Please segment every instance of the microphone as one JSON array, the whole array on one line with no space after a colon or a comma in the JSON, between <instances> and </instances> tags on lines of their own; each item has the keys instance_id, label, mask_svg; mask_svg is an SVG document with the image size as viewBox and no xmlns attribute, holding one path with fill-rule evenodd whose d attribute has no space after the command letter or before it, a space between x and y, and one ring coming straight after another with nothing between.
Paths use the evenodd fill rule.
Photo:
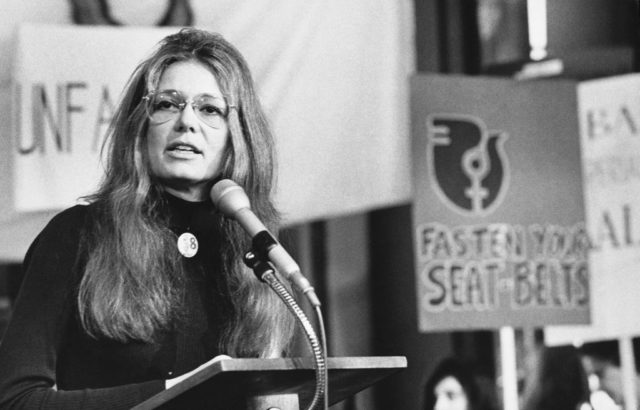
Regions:
<instances>
[{"instance_id":1,"label":"microphone","mask_svg":"<svg viewBox=\"0 0 640 410\"><path fill-rule=\"evenodd\" d=\"M225 179L215 183L210 192L211 198L216 208L224 215L236 220L251 237L255 244L256 239L266 244L266 254L277 270L304 294L305 294L313 306L320 306L320 302L308 280L303 276L297 263L271 234L257 216L252 212L249 199L242 187L230 179Z\"/></svg>"}]
</instances>

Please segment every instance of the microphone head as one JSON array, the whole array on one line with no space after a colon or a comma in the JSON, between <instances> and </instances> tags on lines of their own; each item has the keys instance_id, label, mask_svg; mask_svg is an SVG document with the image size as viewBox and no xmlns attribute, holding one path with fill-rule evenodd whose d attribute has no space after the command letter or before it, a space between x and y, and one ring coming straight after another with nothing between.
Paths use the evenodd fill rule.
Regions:
<instances>
[{"instance_id":1,"label":"microphone head","mask_svg":"<svg viewBox=\"0 0 640 410\"><path fill-rule=\"evenodd\" d=\"M229 217L233 217L237 211L247 208L250 208L250 201L243 188L233 181L229 179L225 179L215 183L211 190L210 196L214 205L220 212Z\"/></svg>"}]
</instances>

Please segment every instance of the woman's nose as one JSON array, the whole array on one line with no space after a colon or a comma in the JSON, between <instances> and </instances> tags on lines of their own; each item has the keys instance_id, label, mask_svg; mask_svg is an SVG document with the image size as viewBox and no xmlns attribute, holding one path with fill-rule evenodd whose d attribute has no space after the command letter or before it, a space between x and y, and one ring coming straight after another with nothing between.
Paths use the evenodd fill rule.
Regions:
<instances>
[{"instance_id":1,"label":"woman's nose","mask_svg":"<svg viewBox=\"0 0 640 410\"><path fill-rule=\"evenodd\" d=\"M176 122L176 127L178 131L184 131L195 132L197 128L198 124L198 119L196 115L193 107L191 103L187 102L184 107L181 111Z\"/></svg>"}]
</instances>

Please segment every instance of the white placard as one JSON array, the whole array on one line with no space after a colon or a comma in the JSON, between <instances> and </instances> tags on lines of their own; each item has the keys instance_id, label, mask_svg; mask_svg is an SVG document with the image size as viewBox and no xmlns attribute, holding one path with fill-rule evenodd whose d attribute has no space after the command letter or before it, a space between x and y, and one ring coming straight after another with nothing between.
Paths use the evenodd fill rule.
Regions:
<instances>
[{"instance_id":1,"label":"white placard","mask_svg":"<svg viewBox=\"0 0 640 410\"><path fill-rule=\"evenodd\" d=\"M630 74L621 76L583 82L578 85L578 107L584 180L586 222L594 247L590 256L592 307L592 326L552 327L545 329L546 342L550 344L578 343L586 341L620 337L640 334L640 212L640 74Z\"/></svg>"}]
</instances>

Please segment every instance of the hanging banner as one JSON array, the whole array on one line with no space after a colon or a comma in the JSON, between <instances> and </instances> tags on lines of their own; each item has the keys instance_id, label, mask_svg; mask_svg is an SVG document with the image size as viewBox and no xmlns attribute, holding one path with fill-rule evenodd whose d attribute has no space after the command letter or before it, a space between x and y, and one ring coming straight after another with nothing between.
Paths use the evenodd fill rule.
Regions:
<instances>
[{"instance_id":1,"label":"hanging banner","mask_svg":"<svg viewBox=\"0 0 640 410\"><path fill-rule=\"evenodd\" d=\"M220 32L244 54L252 71L260 97L276 134L279 171L275 199L286 223L291 224L409 202L411 194L409 156L408 74L414 70L412 38L410 34L411 9L409 1L389 3L378 13L366 13L371 3L362 0L326 7L326 1L277 2L266 19L263 9L248 2L241 7L215 7L209 12L216 17L214 31ZM178 28L150 28L24 25L17 35L17 53L13 70L14 100L12 143L13 203L17 211L40 211L65 208L76 203L79 197L93 192L101 178L103 166L99 160L100 148L123 86L134 68L166 34L176 32Z\"/></svg>"},{"instance_id":2,"label":"hanging banner","mask_svg":"<svg viewBox=\"0 0 640 410\"><path fill-rule=\"evenodd\" d=\"M582 82L577 87L579 116L585 187L587 228L594 246L591 253L592 279L592 325L552 327L544 329L547 344L563 344L640 335L640 301L638 297L640 293L640 74L620 76Z\"/></svg>"},{"instance_id":3,"label":"hanging banner","mask_svg":"<svg viewBox=\"0 0 640 410\"><path fill-rule=\"evenodd\" d=\"M14 203L16 211L39 211L65 208L76 203L81 196L94 192L102 176L101 152L107 129L124 85L135 67L163 36L176 31L175 29L125 29L110 27L93 28L66 26L26 25L20 27L13 75L12 150Z\"/></svg>"},{"instance_id":4,"label":"hanging banner","mask_svg":"<svg viewBox=\"0 0 640 410\"><path fill-rule=\"evenodd\" d=\"M431 75L419 75L412 79L413 171L414 197L413 214L419 332L462 329L480 329L551 324L588 323L590 303L588 257L589 239L585 230L575 82L565 81L518 82L508 79Z\"/></svg>"}]
</instances>

